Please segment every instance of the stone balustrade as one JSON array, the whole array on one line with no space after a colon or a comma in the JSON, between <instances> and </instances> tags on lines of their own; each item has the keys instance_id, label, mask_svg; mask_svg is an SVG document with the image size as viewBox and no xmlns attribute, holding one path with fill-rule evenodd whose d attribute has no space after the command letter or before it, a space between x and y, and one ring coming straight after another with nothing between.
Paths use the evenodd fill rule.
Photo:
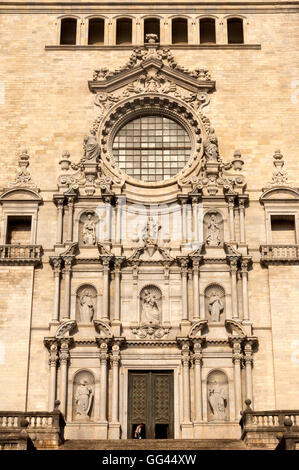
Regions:
<instances>
[{"instance_id":1,"label":"stone balustrade","mask_svg":"<svg viewBox=\"0 0 299 470\"><path fill-rule=\"evenodd\" d=\"M242 438L248 446L260 446L275 449L278 443L279 436L282 436L285 431L285 424L286 420L291 420L292 424L292 428L294 432L299 432L299 410L285 410L263 411L254 411L250 409L247 409L242 412L240 423L242 430Z\"/></svg>"},{"instance_id":2,"label":"stone balustrade","mask_svg":"<svg viewBox=\"0 0 299 470\"><path fill-rule=\"evenodd\" d=\"M65 424L63 416L58 409L51 412L24 412L4 411L0 412L0 441L5 444L5 439L8 438L10 433L20 433L24 426L24 420L26 420L29 425L26 425L28 436L33 440L35 448L49 448L47 449L58 448L63 441L63 435Z\"/></svg>"},{"instance_id":3,"label":"stone balustrade","mask_svg":"<svg viewBox=\"0 0 299 470\"><path fill-rule=\"evenodd\" d=\"M290 244L283 245L274 244L270 245L261 245L260 249L261 253L261 262L290 262L299 261L299 245L288 245Z\"/></svg>"},{"instance_id":4,"label":"stone balustrade","mask_svg":"<svg viewBox=\"0 0 299 470\"><path fill-rule=\"evenodd\" d=\"M6 244L4 245L0 245L0 264L24 264L35 265L41 262L42 249L42 245L24 245L16 244L18 245L10 244Z\"/></svg>"}]
</instances>

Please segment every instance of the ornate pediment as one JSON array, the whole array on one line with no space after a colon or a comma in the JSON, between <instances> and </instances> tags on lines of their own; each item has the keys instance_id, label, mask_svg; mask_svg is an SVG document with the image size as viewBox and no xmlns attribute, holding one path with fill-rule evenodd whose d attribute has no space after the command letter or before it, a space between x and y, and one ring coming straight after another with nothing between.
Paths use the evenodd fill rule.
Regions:
<instances>
[{"instance_id":1,"label":"ornate pediment","mask_svg":"<svg viewBox=\"0 0 299 470\"><path fill-rule=\"evenodd\" d=\"M38 204L42 202L42 199L39 194L35 191L31 189L21 188L15 188L4 191L1 195L0 198L0 202L12 201L13 202L18 201L31 202L38 203Z\"/></svg>"},{"instance_id":2,"label":"ornate pediment","mask_svg":"<svg viewBox=\"0 0 299 470\"><path fill-rule=\"evenodd\" d=\"M174 96L181 99L185 102L190 104L193 108L199 110L209 102L207 93L215 89L215 82L211 80L208 70L204 69L196 69L192 71L178 65L169 49L161 48L156 44L146 44L144 48L136 49L131 56L128 62L122 67L113 71L103 68L94 71L93 80L88 82L90 91L96 94L95 99L95 104L101 108L103 112L108 110L115 103L134 95L147 94L160 94Z\"/></svg>"},{"instance_id":3,"label":"ornate pediment","mask_svg":"<svg viewBox=\"0 0 299 470\"><path fill-rule=\"evenodd\" d=\"M174 258L169 254L168 250L161 247L156 243L151 241L145 241L143 246L136 249L134 252L127 260L128 264L140 263L142 262L152 264L162 264L166 262L169 264L173 262Z\"/></svg>"}]
</instances>

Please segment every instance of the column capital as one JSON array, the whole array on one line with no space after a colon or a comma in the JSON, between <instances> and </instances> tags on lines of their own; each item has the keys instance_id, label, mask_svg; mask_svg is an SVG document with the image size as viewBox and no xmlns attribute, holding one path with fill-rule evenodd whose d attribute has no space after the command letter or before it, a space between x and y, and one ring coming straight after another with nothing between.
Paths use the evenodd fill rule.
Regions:
<instances>
[{"instance_id":1,"label":"column capital","mask_svg":"<svg viewBox=\"0 0 299 470\"><path fill-rule=\"evenodd\" d=\"M117 367L119 366L120 358L120 346L118 343L114 343L111 349L110 360L112 367Z\"/></svg>"},{"instance_id":2,"label":"column capital","mask_svg":"<svg viewBox=\"0 0 299 470\"><path fill-rule=\"evenodd\" d=\"M243 358L242 350L241 349L242 339L240 338L235 338L237 339L231 338L233 350L232 357L233 363L238 365L239 363L241 366L241 362Z\"/></svg>"},{"instance_id":3,"label":"column capital","mask_svg":"<svg viewBox=\"0 0 299 470\"><path fill-rule=\"evenodd\" d=\"M193 356L193 361L195 365L201 365L202 363L202 356L203 358L202 349L202 344L204 340L203 338L198 338L200 339L194 339L193 342L194 353Z\"/></svg>"},{"instance_id":4,"label":"column capital","mask_svg":"<svg viewBox=\"0 0 299 470\"><path fill-rule=\"evenodd\" d=\"M52 266L54 274L55 277L59 275L61 273L62 263L62 258L59 256L51 256L50 258L49 256L49 261L51 266Z\"/></svg>"},{"instance_id":5,"label":"column capital","mask_svg":"<svg viewBox=\"0 0 299 470\"><path fill-rule=\"evenodd\" d=\"M121 268L124 263L126 259L126 257L122 256L116 256L114 259L114 268L116 273L119 273L121 270Z\"/></svg>"},{"instance_id":6,"label":"column capital","mask_svg":"<svg viewBox=\"0 0 299 470\"><path fill-rule=\"evenodd\" d=\"M66 271L70 272L72 268L73 262L74 264L75 256L73 255L66 255L68 256L63 256L64 266L65 271Z\"/></svg>"},{"instance_id":7,"label":"column capital","mask_svg":"<svg viewBox=\"0 0 299 470\"><path fill-rule=\"evenodd\" d=\"M181 357L182 365L185 367L189 367L190 359L190 342L189 338L177 338L177 342L180 344L181 350Z\"/></svg>"},{"instance_id":8,"label":"column capital","mask_svg":"<svg viewBox=\"0 0 299 470\"><path fill-rule=\"evenodd\" d=\"M60 343L60 347L59 358L61 364L68 364L70 359L70 354L69 349L70 345L73 340L72 338L62 338Z\"/></svg>"},{"instance_id":9,"label":"column capital","mask_svg":"<svg viewBox=\"0 0 299 470\"><path fill-rule=\"evenodd\" d=\"M113 258L113 255L108 255L109 254L105 255L100 255L99 259L104 268L104 270L110 270L110 263Z\"/></svg>"},{"instance_id":10,"label":"column capital","mask_svg":"<svg viewBox=\"0 0 299 470\"><path fill-rule=\"evenodd\" d=\"M188 256L177 256L177 260L181 268L182 273L187 273L189 258Z\"/></svg>"},{"instance_id":11,"label":"column capital","mask_svg":"<svg viewBox=\"0 0 299 470\"><path fill-rule=\"evenodd\" d=\"M227 258L229 262L231 272L236 272L238 269L238 263L239 257L235 256L227 256Z\"/></svg>"},{"instance_id":12,"label":"column capital","mask_svg":"<svg viewBox=\"0 0 299 470\"><path fill-rule=\"evenodd\" d=\"M105 364L107 363L108 355L108 340L106 339L100 338L96 338L96 341L99 348L99 359L101 364Z\"/></svg>"},{"instance_id":13,"label":"column capital","mask_svg":"<svg viewBox=\"0 0 299 470\"><path fill-rule=\"evenodd\" d=\"M229 208L232 209L235 207L235 196L233 195L228 195L226 198L228 205Z\"/></svg>"},{"instance_id":14,"label":"column capital","mask_svg":"<svg viewBox=\"0 0 299 470\"><path fill-rule=\"evenodd\" d=\"M250 266L251 264L251 257L242 257L241 262L241 273L243 274L247 274Z\"/></svg>"}]
</instances>

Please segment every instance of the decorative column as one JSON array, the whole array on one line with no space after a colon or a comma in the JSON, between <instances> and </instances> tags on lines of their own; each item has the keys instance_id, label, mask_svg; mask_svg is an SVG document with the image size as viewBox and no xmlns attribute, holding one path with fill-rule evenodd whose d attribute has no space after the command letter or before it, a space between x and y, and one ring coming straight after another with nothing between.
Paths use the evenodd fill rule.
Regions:
<instances>
[{"instance_id":1,"label":"decorative column","mask_svg":"<svg viewBox=\"0 0 299 470\"><path fill-rule=\"evenodd\" d=\"M188 197L181 195L183 196L179 196L179 201L181 205L181 244L183 245L187 240L188 233L187 228L187 205L186 207Z\"/></svg>"},{"instance_id":2,"label":"decorative column","mask_svg":"<svg viewBox=\"0 0 299 470\"><path fill-rule=\"evenodd\" d=\"M112 401L111 410L111 421L109 425L109 439L120 439L120 434L119 411L119 374L120 352L120 346L119 342L115 342L112 347L112 351L110 356L110 360L112 371L112 390L111 403Z\"/></svg>"},{"instance_id":3,"label":"decorative column","mask_svg":"<svg viewBox=\"0 0 299 470\"><path fill-rule=\"evenodd\" d=\"M234 211L234 197L228 197L228 204L229 222L230 240L230 242L235 242L235 230Z\"/></svg>"},{"instance_id":4,"label":"decorative column","mask_svg":"<svg viewBox=\"0 0 299 470\"><path fill-rule=\"evenodd\" d=\"M69 197L67 198L68 202L68 223L67 240L68 242L72 242L73 240L73 222L74 204L74 197Z\"/></svg>"},{"instance_id":5,"label":"decorative column","mask_svg":"<svg viewBox=\"0 0 299 470\"><path fill-rule=\"evenodd\" d=\"M195 257L197 258L192 257L193 273L193 299L194 303L193 308L193 320L195 321L199 320L200 316L200 308L199 287L199 266L201 259L201 257Z\"/></svg>"},{"instance_id":6,"label":"decorative column","mask_svg":"<svg viewBox=\"0 0 299 470\"><path fill-rule=\"evenodd\" d=\"M195 425L202 422L203 418L202 399L202 344L203 338L193 339L194 349L193 359L194 363L194 390L195 412L195 416L194 423ZM195 435L194 438L198 438L200 437Z\"/></svg>"},{"instance_id":7,"label":"decorative column","mask_svg":"<svg viewBox=\"0 0 299 470\"><path fill-rule=\"evenodd\" d=\"M248 283L248 270L250 259L246 258L243 257L241 261L241 267L242 285L242 289L243 309L243 320L247 322L249 321L249 314Z\"/></svg>"},{"instance_id":8,"label":"decorative column","mask_svg":"<svg viewBox=\"0 0 299 470\"><path fill-rule=\"evenodd\" d=\"M98 345L100 350L99 352L100 368L100 398L99 421L100 419L99 426L100 426L98 438L101 439L107 439L108 437L107 407L107 367L108 351L108 347L107 340L103 339L97 338Z\"/></svg>"},{"instance_id":9,"label":"decorative column","mask_svg":"<svg viewBox=\"0 0 299 470\"><path fill-rule=\"evenodd\" d=\"M238 306L237 285L237 274L238 266L237 268L238 257L230 257L229 260L230 264L231 282L231 291L232 311L232 316L234 320L238 320L239 319L238 310Z\"/></svg>"},{"instance_id":10,"label":"decorative column","mask_svg":"<svg viewBox=\"0 0 299 470\"><path fill-rule=\"evenodd\" d=\"M67 407L67 390L68 372L68 368L70 356L69 349L70 345L73 340L72 338L62 338L60 344L60 351L59 355L60 365L60 410L66 419Z\"/></svg>"},{"instance_id":11,"label":"decorative column","mask_svg":"<svg viewBox=\"0 0 299 470\"><path fill-rule=\"evenodd\" d=\"M110 287L109 283L110 279L110 262L112 258L112 256L106 255L108 256L103 255L99 256L103 266L103 299L102 316L102 320L107 321L109 321L109 293Z\"/></svg>"},{"instance_id":12,"label":"decorative column","mask_svg":"<svg viewBox=\"0 0 299 470\"><path fill-rule=\"evenodd\" d=\"M198 199L197 197L193 197L192 200L192 215L193 225L194 241L195 243L199 243L200 242L199 237L199 230L198 211Z\"/></svg>"},{"instance_id":13,"label":"decorative column","mask_svg":"<svg viewBox=\"0 0 299 470\"><path fill-rule=\"evenodd\" d=\"M50 368L49 387L49 392L48 411L52 412L55 406L56 392L56 383L57 369L58 353L58 349L57 340L54 338L45 338L44 343L47 348L49 352L49 364Z\"/></svg>"},{"instance_id":14,"label":"decorative column","mask_svg":"<svg viewBox=\"0 0 299 470\"><path fill-rule=\"evenodd\" d=\"M245 202L243 199L239 199L239 208L240 226L240 243L244 244L246 243L245 228Z\"/></svg>"},{"instance_id":15,"label":"decorative column","mask_svg":"<svg viewBox=\"0 0 299 470\"><path fill-rule=\"evenodd\" d=\"M182 433L182 439L189 439L193 437L191 418L190 395L190 383L189 368L190 356L189 349L190 347L188 338L182 341L182 348L181 352L182 356L182 369L183 391L183 421L181 425Z\"/></svg>"},{"instance_id":16,"label":"decorative column","mask_svg":"<svg viewBox=\"0 0 299 470\"><path fill-rule=\"evenodd\" d=\"M182 312L181 327L181 331L182 335L186 336L189 332L186 330L186 326L189 330L190 321L189 323L188 302L188 262L189 260L187 256L185 257L182 256L178 258L181 268L181 280L182 302Z\"/></svg>"},{"instance_id":17,"label":"decorative column","mask_svg":"<svg viewBox=\"0 0 299 470\"><path fill-rule=\"evenodd\" d=\"M56 204L57 210L57 223L56 240L56 244L62 244L63 242L63 223L64 203L64 196L56 195L54 195L54 203Z\"/></svg>"},{"instance_id":18,"label":"decorative column","mask_svg":"<svg viewBox=\"0 0 299 470\"><path fill-rule=\"evenodd\" d=\"M71 284L71 279L72 265L74 260L74 256L73 255L63 256L64 263L65 285L65 295L64 314L64 318L69 320L70 316L70 306Z\"/></svg>"},{"instance_id":19,"label":"decorative column","mask_svg":"<svg viewBox=\"0 0 299 470\"><path fill-rule=\"evenodd\" d=\"M232 357L234 366L234 375L235 397L235 419L238 420L240 419L240 412L242 408L241 389L241 363L243 357L241 351L241 338L235 338L237 339L232 338L233 344L233 353Z\"/></svg>"},{"instance_id":20,"label":"decorative column","mask_svg":"<svg viewBox=\"0 0 299 470\"><path fill-rule=\"evenodd\" d=\"M252 345L253 347L252 341L247 341L244 347L244 351L245 355L244 360L245 365L246 383L246 399L250 399L252 404L253 402L253 396L252 375L252 367L253 363L252 350Z\"/></svg>"},{"instance_id":21,"label":"decorative column","mask_svg":"<svg viewBox=\"0 0 299 470\"><path fill-rule=\"evenodd\" d=\"M116 200L116 238L115 242L118 244L121 243L122 231L122 208L123 204L122 197L118 197Z\"/></svg>"},{"instance_id":22,"label":"decorative column","mask_svg":"<svg viewBox=\"0 0 299 470\"><path fill-rule=\"evenodd\" d=\"M62 258L58 256L57 257L53 256L54 257L50 257L50 262L53 268L54 276L54 305L52 321L54 322L58 322L60 317L59 313L60 307L60 286L61 274Z\"/></svg>"},{"instance_id":23,"label":"decorative column","mask_svg":"<svg viewBox=\"0 0 299 470\"><path fill-rule=\"evenodd\" d=\"M119 322L120 320L120 295L121 273L121 267L123 263L125 258L123 257L115 257L114 262L114 270L115 278L114 283L115 281L114 298L115 305L114 312L114 322Z\"/></svg>"}]
</instances>

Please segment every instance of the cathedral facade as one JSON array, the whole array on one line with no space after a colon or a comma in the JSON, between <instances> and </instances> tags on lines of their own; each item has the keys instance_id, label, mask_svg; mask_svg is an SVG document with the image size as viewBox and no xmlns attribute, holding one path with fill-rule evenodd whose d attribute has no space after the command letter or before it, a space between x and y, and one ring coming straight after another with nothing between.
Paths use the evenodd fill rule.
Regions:
<instances>
[{"instance_id":1,"label":"cathedral facade","mask_svg":"<svg viewBox=\"0 0 299 470\"><path fill-rule=\"evenodd\" d=\"M296 134L299 81L296 74L296 2L243 3L178 2L174 5L151 2L131 4L113 3L7 3L0 6L3 74L0 79L0 105L2 116L0 195L1 226L0 265L0 406L2 426L9 425L11 409L37 417L58 407L66 422L66 439L133 439L136 427L143 422L144 438L192 439L241 438L240 414L247 408L275 418L278 410L289 410L294 424L299 425L299 312L298 302L299 254L299 200Z\"/></svg>"}]
</instances>

